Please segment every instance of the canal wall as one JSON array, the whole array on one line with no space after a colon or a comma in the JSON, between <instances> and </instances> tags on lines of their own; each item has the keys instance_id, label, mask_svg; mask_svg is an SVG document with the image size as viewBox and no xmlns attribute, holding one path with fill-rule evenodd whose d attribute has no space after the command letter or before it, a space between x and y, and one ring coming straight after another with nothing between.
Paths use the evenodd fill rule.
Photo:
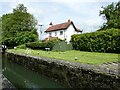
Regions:
<instances>
[{"instance_id":1,"label":"canal wall","mask_svg":"<svg viewBox=\"0 0 120 90\"><path fill-rule=\"evenodd\" d=\"M17 90L15 86L2 74L0 75L1 81L2 84L0 85L2 85L0 89L3 90Z\"/></svg>"},{"instance_id":2,"label":"canal wall","mask_svg":"<svg viewBox=\"0 0 120 90\"><path fill-rule=\"evenodd\" d=\"M8 59L9 60L24 66L25 67L30 69L36 72L44 75L52 79L65 85L70 88L89 88L93 89L98 88L109 88L111 90L120 90L120 75L117 73L111 72L110 70L101 68L95 65L84 64L76 63L71 63L67 61L59 60L48 58L33 56L22 54L16 54L11 52L7 52L6 54Z\"/></svg>"}]
</instances>

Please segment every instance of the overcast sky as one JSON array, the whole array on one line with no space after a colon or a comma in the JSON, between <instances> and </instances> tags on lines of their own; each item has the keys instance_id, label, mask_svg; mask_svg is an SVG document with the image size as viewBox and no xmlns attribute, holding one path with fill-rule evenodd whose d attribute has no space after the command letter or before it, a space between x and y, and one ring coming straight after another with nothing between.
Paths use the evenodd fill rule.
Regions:
<instances>
[{"instance_id":1,"label":"overcast sky","mask_svg":"<svg viewBox=\"0 0 120 90\"><path fill-rule=\"evenodd\" d=\"M14 8L19 4L24 4L27 8L29 13L33 14L36 19L37 19L39 24L43 24L45 26L41 29L44 30L45 30L50 22L52 21L54 25L55 24L62 23L67 21L69 19L73 21L76 27L77 27L82 30L83 30L84 34L86 32L92 32L97 30L101 26L104 21L102 17L100 16L99 15L99 11L100 11L102 6L104 6L104 7L113 2L117 2L119 0L0 0L0 16L7 13L11 13L13 9Z\"/></svg>"}]
</instances>

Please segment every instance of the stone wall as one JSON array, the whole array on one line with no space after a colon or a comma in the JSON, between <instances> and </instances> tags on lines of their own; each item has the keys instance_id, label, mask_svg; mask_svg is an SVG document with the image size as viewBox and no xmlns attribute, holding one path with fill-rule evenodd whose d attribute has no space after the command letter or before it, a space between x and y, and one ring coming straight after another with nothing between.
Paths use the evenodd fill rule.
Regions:
<instances>
[{"instance_id":1,"label":"stone wall","mask_svg":"<svg viewBox=\"0 0 120 90\"><path fill-rule=\"evenodd\" d=\"M5 76L1 74L0 76L2 84L1 83L2 87L1 86L0 90L17 90L15 86L13 86L13 85Z\"/></svg>"},{"instance_id":2,"label":"stone wall","mask_svg":"<svg viewBox=\"0 0 120 90\"><path fill-rule=\"evenodd\" d=\"M111 73L106 70L101 69L98 67L94 65L85 64L75 63L71 63L67 61L59 60L58 60L47 58L32 56L20 54L16 54L11 52L6 52L8 60L10 60L34 71L44 75L67 86L67 87L74 88L89 88L93 89L98 88L109 88L111 90L120 90L120 78L119 74L117 74Z\"/></svg>"}]
</instances>

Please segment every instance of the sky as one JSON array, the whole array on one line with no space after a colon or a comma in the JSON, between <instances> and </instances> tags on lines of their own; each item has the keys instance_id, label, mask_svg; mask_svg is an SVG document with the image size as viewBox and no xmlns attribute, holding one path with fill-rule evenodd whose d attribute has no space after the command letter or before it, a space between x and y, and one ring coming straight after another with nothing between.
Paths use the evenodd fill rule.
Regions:
<instances>
[{"instance_id":1,"label":"sky","mask_svg":"<svg viewBox=\"0 0 120 90\"><path fill-rule=\"evenodd\" d=\"M15 9L18 4L24 4L25 7L27 7L28 12L32 14L38 22L39 26L41 24L43 25L42 30L43 31L45 31L47 28L50 22L54 23L53 24L53 25L65 22L67 22L69 18L75 25L75 26L81 30L83 30L83 33L89 32L93 32L99 29L105 21L102 17L103 16L99 16L99 11L102 10L102 6L104 7L112 3L112 2L116 2L119 0L0 0L0 16L7 13L12 13L14 7ZM38 26L38 30L40 29Z\"/></svg>"}]
</instances>

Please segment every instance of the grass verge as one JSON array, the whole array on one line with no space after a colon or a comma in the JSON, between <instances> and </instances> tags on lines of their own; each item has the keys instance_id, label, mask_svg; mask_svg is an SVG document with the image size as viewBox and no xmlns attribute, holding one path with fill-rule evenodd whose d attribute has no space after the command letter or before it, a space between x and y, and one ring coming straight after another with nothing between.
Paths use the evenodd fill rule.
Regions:
<instances>
[{"instance_id":1,"label":"grass verge","mask_svg":"<svg viewBox=\"0 0 120 90\"><path fill-rule=\"evenodd\" d=\"M50 51L46 52L48 51L36 50L31 50L31 53L29 53L30 55L35 56L40 56L50 58L52 58L66 60L72 62L86 63L89 64L100 64L110 62L118 62L118 54L108 53L104 53L90 52L79 51L73 50L68 51L64 52L56 52ZM24 49L20 49L16 48L18 49L9 49L8 51L16 53L26 54L25 53L26 50Z\"/></svg>"}]
</instances>

